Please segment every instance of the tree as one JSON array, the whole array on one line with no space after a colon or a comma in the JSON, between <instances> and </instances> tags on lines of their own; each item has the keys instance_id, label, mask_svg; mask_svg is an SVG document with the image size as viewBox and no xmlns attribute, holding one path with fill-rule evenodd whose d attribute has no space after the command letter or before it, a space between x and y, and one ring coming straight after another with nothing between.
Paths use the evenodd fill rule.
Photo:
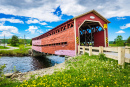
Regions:
<instances>
[{"instance_id":1,"label":"tree","mask_svg":"<svg viewBox=\"0 0 130 87\"><path fill-rule=\"evenodd\" d=\"M24 44L24 39L19 39L19 44Z\"/></svg>"},{"instance_id":2,"label":"tree","mask_svg":"<svg viewBox=\"0 0 130 87\"><path fill-rule=\"evenodd\" d=\"M30 45L32 45L32 40L31 38Z\"/></svg>"},{"instance_id":3,"label":"tree","mask_svg":"<svg viewBox=\"0 0 130 87\"><path fill-rule=\"evenodd\" d=\"M11 44L11 39L8 39L8 44Z\"/></svg>"},{"instance_id":4,"label":"tree","mask_svg":"<svg viewBox=\"0 0 130 87\"><path fill-rule=\"evenodd\" d=\"M119 46L124 46L123 37L120 35L118 35L116 39L115 40L115 41L118 47Z\"/></svg>"},{"instance_id":5,"label":"tree","mask_svg":"<svg viewBox=\"0 0 130 87\"><path fill-rule=\"evenodd\" d=\"M130 45L130 35L127 40L127 44L128 42Z\"/></svg>"},{"instance_id":6,"label":"tree","mask_svg":"<svg viewBox=\"0 0 130 87\"><path fill-rule=\"evenodd\" d=\"M17 36L15 35L13 35L11 39L11 44L12 46L16 46L19 42L19 40Z\"/></svg>"}]
</instances>

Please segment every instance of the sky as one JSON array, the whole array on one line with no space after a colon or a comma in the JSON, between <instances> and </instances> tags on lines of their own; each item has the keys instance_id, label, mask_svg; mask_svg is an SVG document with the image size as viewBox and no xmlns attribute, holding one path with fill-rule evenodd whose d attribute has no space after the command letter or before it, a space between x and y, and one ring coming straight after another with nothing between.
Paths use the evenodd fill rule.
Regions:
<instances>
[{"instance_id":1,"label":"sky","mask_svg":"<svg viewBox=\"0 0 130 87\"><path fill-rule=\"evenodd\" d=\"M20 38L24 38L24 34L26 39L30 39L34 37L38 36L61 24L70 19L81 14L85 13L94 9L111 22L112 23L108 24L108 31L109 41L113 41L118 35L122 35L124 41L125 40L130 36L130 9L129 11L130 0L0 0L0 39L4 38L4 34L6 39L13 37L12 36L12 35L16 35Z\"/></svg>"}]
</instances>

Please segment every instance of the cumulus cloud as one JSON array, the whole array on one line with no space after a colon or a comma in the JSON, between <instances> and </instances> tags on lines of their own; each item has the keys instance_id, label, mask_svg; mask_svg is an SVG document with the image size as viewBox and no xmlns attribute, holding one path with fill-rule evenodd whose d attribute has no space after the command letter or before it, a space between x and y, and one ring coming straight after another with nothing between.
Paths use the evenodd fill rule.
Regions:
<instances>
[{"instance_id":1,"label":"cumulus cloud","mask_svg":"<svg viewBox=\"0 0 130 87\"><path fill-rule=\"evenodd\" d=\"M122 30L119 31L115 33L126 33Z\"/></svg>"},{"instance_id":2,"label":"cumulus cloud","mask_svg":"<svg viewBox=\"0 0 130 87\"><path fill-rule=\"evenodd\" d=\"M42 25L47 25L47 23L45 22L40 22L39 20L35 19L31 19L25 22L28 24L34 23L38 23Z\"/></svg>"},{"instance_id":3,"label":"cumulus cloud","mask_svg":"<svg viewBox=\"0 0 130 87\"><path fill-rule=\"evenodd\" d=\"M1 31L0 36L4 36L5 35L7 37L12 36L14 34L19 34L18 31L19 30L15 27L13 26L4 26L3 24L1 25L0 26L0 33Z\"/></svg>"},{"instance_id":4,"label":"cumulus cloud","mask_svg":"<svg viewBox=\"0 0 130 87\"><path fill-rule=\"evenodd\" d=\"M21 24L25 23L19 19L9 18L1 18L0 21L4 22L7 21L11 22L12 23L23 23Z\"/></svg>"},{"instance_id":5,"label":"cumulus cloud","mask_svg":"<svg viewBox=\"0 0 130 87\"><path fill-rule=\"evenodd\" d=\"M28 29L24 31L28 31L32 33L30 34L34 34L35 32L38 28L37 26L29 26L29 29Z\"/></svg>"},{"instance_id":6,"label":"cumulus cloud","mask_svg":"<svg viewBox=\"0 0 130 87\"><path fill-rule=\"evenodd\" d=\"M12 26L0 26L0 31L7 31L13 33L18 33L18 29L16 27Z\"/></svg>"},{"instance_id":7,"label":"cumulus cloud","mask_svg":"<svg viewBox=\"0 0 130 87\"><path fill-rule=\"evenodd\" d=\"M7 37L14 35L10 32L8 31L3 31L0 35L0 36L4 36L4 34L6 38Z\"/></svg>"},{"instance_id":8,"label":"cumulus cloud","mask_svg":"<svg viewBox=\"0 0 130 87\"><path fill-rule=\"evenodd\" d=\"M130 23L125 24L127 25L121 26L120 27L121 29L125 29L130 27Z\"/></svg>"},{"instance_id":9,"label":"cumulus cloud","mask_svg":"<svg viewBox=\"0 0 130 87\"><path fill-rule=\"evenodd\" d=\"M48 28L54 28L51 26L45 26Z\"/></svg>"},{"instance_id":10,"label":"cumulus cloud","mask_svg":"<svg viewBox=\"0 0 130 87\"><path fill-rule=\"evenodd\" d=\"M38 23L42 25L47 25L47 23L45 22L41 22L43 23Z\"/></svg>"},{"instance_id":11,"label":"cumulus cloud","mask_svg":"<svg viewBox=\"0 0 130 87\"><path fill-rule=\"evenodd\" d=\"M60 0L27 0L17 0L19 1L13 0L1 0L0 7L0 13L16 15L20 16L24 16L28 17L35 18L39 19L41 21L45 21L50 22L57 21L61 20L61 16L58 16L52 13L56 10L56 8L60 6L63 15L64 14L69 15L76 16L80 14L84 13L93 9L97 10L97 11L105 17L107 18L116 17L130 16L130 12L128 6L129 8L130 0L111 0L97 0L99 1L93 0ZM97 4L94 4L95 3Z\"/></svg>"},{"instance_id":12,"label":"cumulus cloud","mask_svg":"<svg viewBox=\"0 0 130 87\"><path fill-rule=\"evenodd\" d=\"M37 30L38 33L43 33L43 31L41 30Z\"/></svg>"}]
</instances>

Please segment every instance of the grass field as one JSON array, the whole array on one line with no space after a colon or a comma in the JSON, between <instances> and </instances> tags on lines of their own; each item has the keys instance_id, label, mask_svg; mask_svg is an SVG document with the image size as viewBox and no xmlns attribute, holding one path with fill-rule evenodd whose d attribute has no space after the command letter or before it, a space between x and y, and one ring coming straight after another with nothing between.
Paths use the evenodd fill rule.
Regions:
<instances>
[{"instance_id":1,"label":"grass field","mask_svg":"<svg viewBox=\"0 0 130 87\"><path fill-rule=\"evenodd\" d=\"M0 49L8 49L10 48L8 47L3 48L5 47L4 46L0 46Z\"/></svg>"},{"instance_id":2,"label":"grass field","mask_svg":"<svg viewBox=\"0 0 130 87\"><path fill-rule=\"evenodd\" d=\"M130 64L125 64L125 68L123 68L119 65L118 64L116 60L109 59L104 56L103 54L98 56L92 55L94 56L89 57L88 54L84 54L86 55L79 56L66 61L65 63L66 65L66 69L61 71L55 72L54 74L50 75L46 75L42 77L38 77L37 79L33 78L28 81L26 81L26 80L21 83L17 82L10 82L8 79L7 83L6 83L2 81L0 82L1 86L2 87L14 87L12 86L21 87L130 87L130 80L129 76L130 70Z\"/></svg>"},{"instance_id":3,"label":"grass field","mask_svg":"<svg viewBox=\"0 0 130 87\"><path fill-rule=\"evenodd\" d=\"M118 47L117 44L109 44L109 46L116 47ZM125 45L128 46L130 46L130 44Z\"/></svg>"},{"instance_id":4,"label":"grass field","mask_svg":"<svg viewBox=\"0 0 130 87\"><path fill-rule=\"evenodd\" d=\"M32 48L30 46L26 46L26 47L25 49L23 44L22 46L19 46L19 49L9 50L0 50L0 55L5 56L27 56L28 54L28 50Z\"/></svg>"}]
</instances>

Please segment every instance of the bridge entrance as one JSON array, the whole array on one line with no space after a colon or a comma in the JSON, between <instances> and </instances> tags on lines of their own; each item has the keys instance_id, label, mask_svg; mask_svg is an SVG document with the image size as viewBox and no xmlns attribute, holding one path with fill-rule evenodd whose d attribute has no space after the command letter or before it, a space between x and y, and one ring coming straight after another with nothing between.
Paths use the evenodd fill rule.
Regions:
<instances>
[{"instance_id":1,"label":"bridge entrance","mask_svg":"<svg viewBox=\"0 0 130 87\"><path fill-rule=\"evenodd\" d=\"M100 22L96 21L89 21L87 20L85 21L80 25L79 30L80 38L79 36L80 41L80 45L83 46L97 46L103 44L101 45L105 46L104 43L106 42L101 43L99 42L105 41L104 38L104 29L102 25L101 26Z\"/></svg>"}]
</instances>

